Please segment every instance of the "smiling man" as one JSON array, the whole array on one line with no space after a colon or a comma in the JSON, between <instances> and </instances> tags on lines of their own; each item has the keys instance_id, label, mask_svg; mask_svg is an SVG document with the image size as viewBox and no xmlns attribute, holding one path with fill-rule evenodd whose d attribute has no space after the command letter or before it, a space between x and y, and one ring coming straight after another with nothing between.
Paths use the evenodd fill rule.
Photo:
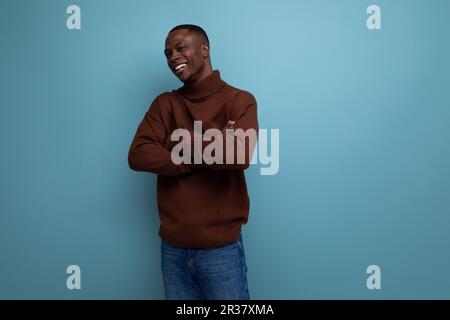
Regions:
<instances>
[{"instance_id":1,"label":"smiling man","mask_svg":"<svg viewBox=\"0 0 450 320\"><path fill-rule=\"evenodd\" d=\"M193 25L181 25L172 29L167 35L164 52L169 68L184 85L178 89L160 94L153 101L137 129L128 154L128 162L131 170L157 173L157 196L160 225L159 234L161 238L161 265L166 299L249 299L247 280L247 268L241 230L241 226L247 223L249 214L249 202L244 171L248 168L255 145L251 140L242 139L230 133L231 129L258 132L257 103L252 93L231 86L221 79L219 70L213 70L210 57L209 37L201 27ZM220 140L223 149L216 151L234 160L230 163L218 161L209 164L204 161L174 164L170 153L178 142L172 140L172 133L178 129L186 129L193 138L183 142L194 148L195 135L202 135L207 129L215 129L220 133L208 139L200 139L203 148L213 141ZM201 120L202 132L196 132L194 125ZM241 151L245 155L243 161L238 161L236 156ZM225 147L230 140L234 143L231 150Z\"/></svg>"}]
</instances>

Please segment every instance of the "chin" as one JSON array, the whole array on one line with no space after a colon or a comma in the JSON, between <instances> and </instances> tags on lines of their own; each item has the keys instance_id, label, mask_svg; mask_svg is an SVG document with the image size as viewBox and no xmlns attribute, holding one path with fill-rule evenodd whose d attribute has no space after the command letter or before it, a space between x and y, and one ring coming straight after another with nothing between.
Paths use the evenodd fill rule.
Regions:
<instances>
[{"instance_id":1,"label":"chin","mask_svg":"<svg viewBox=\"0 0 450 320\"><path fill-rule=\"evenodd\" d=\"M183 76L179 77L179 80L185 83L188 83L192 81L192 77L189 75L185 76Z\"/></svg>"}]
</instances>

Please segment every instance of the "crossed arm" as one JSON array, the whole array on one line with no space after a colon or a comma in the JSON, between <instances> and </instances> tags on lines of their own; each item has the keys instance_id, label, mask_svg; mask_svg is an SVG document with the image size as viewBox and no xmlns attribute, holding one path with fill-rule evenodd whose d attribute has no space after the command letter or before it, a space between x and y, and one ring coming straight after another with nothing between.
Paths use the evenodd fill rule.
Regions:
<instances>
[{"instance_id":1,"label":"crossed arm","mask_svg":"<svg viewBox=\"0 0 450 320\"><path fill-rule=\"evenodd\" d=\"M210 141L204 141L201 136L202 146L201 151L216 139L222 139L223 150L221 155L224 160L222 164L217 163L207 164L203 161L199 164L188 163L174 164L171 157L171 153L174 143L170 138L171 133L166 131L161 117L158 99L155 99L138 127L130 147L128 155L128 162L131 169L137 171L144 171L164 175L179 175L205 168L217 170L226 169L245 169L249 166L251 158L255 145L249 143L237 136L227 137L226 129L241 129L245 131L249 129L253 129L258 133L257 106L254 97L246 94L236 98L239 111L228 122L222 130L222 135L213 137ZM234 158L231 164L224 163L227 155L226 141L230 141L230 139L234 139ZM241 149L245 155L243 163L238 163L237 158L239 149ZM194 132L191 131L191 141L192 147L194 142ZM194 152L192 152L192 160L194 157ZM190 150L197 150L193 148Z\"/></svg>"}]
</instances>

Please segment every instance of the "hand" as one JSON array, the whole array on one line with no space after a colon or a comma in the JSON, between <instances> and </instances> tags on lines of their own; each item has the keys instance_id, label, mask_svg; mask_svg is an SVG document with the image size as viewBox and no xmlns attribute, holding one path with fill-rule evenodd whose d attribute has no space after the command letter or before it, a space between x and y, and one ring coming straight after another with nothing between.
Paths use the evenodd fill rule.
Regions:
<instances>
[{"instance_id":1,"label":"hand","mask_svg":"<svg viewBox=\"0 0 450 320\"><path fill-rule=\"evenodd\" d=\"M226 126L225 126L222 131L225 135L227 129L234 129L235 121L231 120L229 120Z\"/></svg>"}]
</instances>

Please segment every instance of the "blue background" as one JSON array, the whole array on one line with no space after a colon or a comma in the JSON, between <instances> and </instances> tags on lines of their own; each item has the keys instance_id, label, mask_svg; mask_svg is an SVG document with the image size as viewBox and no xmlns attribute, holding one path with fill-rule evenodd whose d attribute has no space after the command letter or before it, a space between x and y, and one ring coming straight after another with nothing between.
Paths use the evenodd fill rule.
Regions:
<instances>
[{"instance_id":1,"label":"blue background","mask_svg":"<svg viewBox=\"0 0 450 320\"><path fill-rule=\"evenodd\" d=\"M251 202L250 221L243 229L251 299L450 299L450 145L450 37L449 1L368 1L364 0L318 1L111 1L33 1L1 0L0 21L1 105L0 214L0 299L163 299L155 189L156 175L130 171L126 158L133 135L150 104L157 94L182 86L167 68L163 52L165 38L171 27L183 23L199 24L209 33L213 66L229 84L252 92L258 100L260 128L280 128L280 172L273 176L259 176L259 165L251 166L246 172ZM367 8L371 3L381 6L382 31L366 29ZM81 30L66 29L66 9L71 3L81 6ZM66 289L66 268L73 263L81 267L81 290ZM373 263L381 267L381 290L368 290L366 268Z\"/></svg>"}]
</instances>

